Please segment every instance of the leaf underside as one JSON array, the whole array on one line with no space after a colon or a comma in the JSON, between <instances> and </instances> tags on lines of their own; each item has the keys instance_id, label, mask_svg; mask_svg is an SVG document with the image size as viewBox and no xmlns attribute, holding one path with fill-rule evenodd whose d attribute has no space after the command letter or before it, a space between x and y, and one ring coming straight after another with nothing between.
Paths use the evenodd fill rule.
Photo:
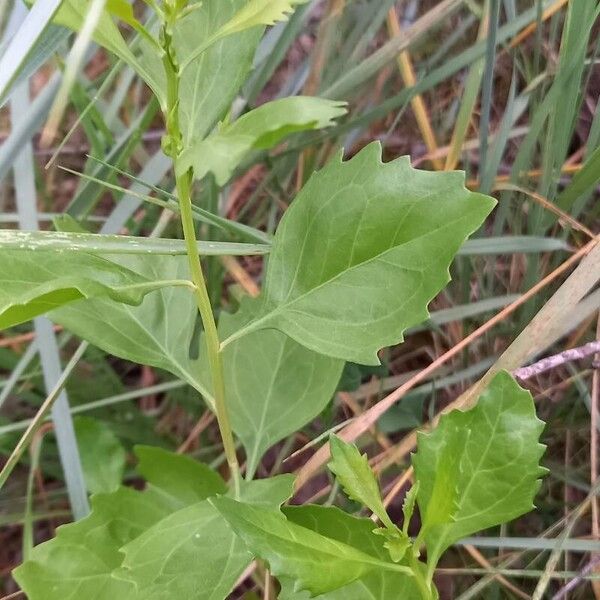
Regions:
<instances>
[{"instance_id":1,"label":"leaf underside","mask_svg":"<svg viewBox=\"0 0 600 600\"><path fill-rule=\"evenodd\" d=\"M336 538L328 537L286 519L280 511L237 502L225 497L211 498L211 502L224 517L232 528L247 545L254 555L268 561L270 570L276 577L293 578L295 591L307 590L314 595L323 594L347 585L373 571L389 571L406 575L407 568L368 553L362 548L357 548Z\"/></svg>"},{"instance_id":2,"label":"leaf underside","mask_svg":"<svg viewBox=\"0 0 600 600\"><path fill-rule=\"evenodd\" d=\"M316 352L363 364L378 364L377 350L400 342L405 329L428 318L427 305L449 280L448 268L452 259L468 235L478 228L496 202L492 198L468 191L464 186L464 174L458 172L436 173L414 170L406 156L385 164L381 162L381 146L373 142L347 162L332 160L309 180L285 214L276 232L266 276L261 315L237 333L235 338L260 328L276 328Z\"/></svg>"},{"instance_id":3,"label":"leaf underside","mask_svg":"<svg viewBox=\"0 0 600 600\"><path fill-rule=\"evenodd\" d=\"M260 330L234 342L223 351L225 387L233 429L245 447L247 456L246 472L249 478L253 475L265 451L280 440L303 427L322 411L333 396L343 368L343 361L318 354L302 346L281 332L274 330ZM222 339L240 328L256 314L257 301L245 297L238 312L234 314L222 313L219 322L219 334ZM202 361L202 375L205 387L211 389L207 360ZM201 359L206 355L203 340L201 346Z\"/></svg>"},{"instance_id":4,"label":"leaf underside","mask_svg":"<svg viewBox=\"0 0 600 600\"><path fill-rule=\"evenodd\" d=\"M335 507L305 505L284 507L283 512L289 520L299 525L310 529L320 534L360 549L383 560L388 559L388 554L382 543L382 538L374 534L375 524L369 519L354 517ZM422 597L411 576L386 570L375 570L347 585L336 590L317 596L317 600L399 600L421 600ZM309 600L312 596L306 591L294 591L294 581L287 578L280 578L282 589L279 596L280 600Z\"/></svg>"},{"instance_id":5,"label":"leaf underside","mask_svg":"<svg viewBox=\"0 0 600 600\"><path fill-rule=\"evenodd\" d=\"M193 598L197 600L223 600L252 557L207 499L228 491L223 480L206 466L190 459L158 448L140 447L135 449L140 459L139 470L145 475L148 485L144 492L122 487L113 493L93 495L91 515L75 523L59 527L55 538L34 548L30 558L13 572L14 577L30 600L64 600L86 598L93 600L165 600L169 598ZM243 482L241 497L245 502L276 509L292 494L293 478L290 474L264 480Z\"/></svg>"},{"instance_id":6,"label":"leaf underside","mask_svg":"<svg viewBox=\"0 0 600 600\"><path fill-rule=\"evenodd\" d=\"M154 480L150 474L148 480L150 487L144 492L122 487L115 492L98 494L92 497L92 513L87 517L77 522L59 527L55 538L34 548L29 559L12 573L30 600L64 600L84 598L91 600L141 600L133 583L114 577L115 573L121 566L124 556L121 550L122 546L135 538L169 515L172 509L170 500L176 495L196 503L223 490L224 483L221 479L207 483L201 493L194 493L196 484L191 482L203 478L205 466L199 463L189 466L189 459L160 449L154 449L153 459L160 458L162 464L177 473L182 467L187 470L188 478L179 482L178 491L163 487L160 479Z\"/></svg>"},{"instance_id":7,"label":"leaf underside","mask_svg":"<svg viewBox=\"0 0 600 600\"><path fill-rule=\"evenodd\" d=\"M0 290L0 330L24 322L49 311L80 299L101 297L132 305L139 305L146 294L165 286L161 280L151 279L116 262L84 252L52 251L35 252L22 250L3 250L0 265L0 278L3 284Z\"/></svg>"}]
</instances>

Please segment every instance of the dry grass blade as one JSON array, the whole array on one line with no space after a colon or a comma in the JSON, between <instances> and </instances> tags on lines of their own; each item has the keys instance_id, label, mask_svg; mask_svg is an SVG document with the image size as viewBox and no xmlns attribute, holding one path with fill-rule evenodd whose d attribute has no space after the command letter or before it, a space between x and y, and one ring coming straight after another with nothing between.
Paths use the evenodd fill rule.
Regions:
<instances>
[{"instance_id":1,"label":"dry grass blade","mask_svg":"<svg viewBox=\"0 0 600 600\"><path fill-rule=\"evenodd\" d=\"M494 186L494 190L501 191L501 190L514 191L524 194L532 198L537 203L545 209L554 214L567 223L573 228L586 234L591 239L596 238L593 232L578 221L562 210L549 200L537 192L525 189L520 186L509 183L499 183Z\"/></svg>"}]
</instances>

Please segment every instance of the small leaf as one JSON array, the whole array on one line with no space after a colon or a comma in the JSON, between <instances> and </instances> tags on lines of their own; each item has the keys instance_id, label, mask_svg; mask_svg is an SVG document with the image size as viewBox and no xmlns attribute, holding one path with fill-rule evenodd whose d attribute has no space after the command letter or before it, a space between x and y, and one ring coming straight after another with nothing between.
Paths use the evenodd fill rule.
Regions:
<instances>
[{"instance_id":1,"label":"small leaf","mask_svg":"<svg viewBox=\"0 0 600 600\"><path fill-rule=\"evenodd\" d=\"M348 161L333 160L311 178L286 212L276 232L266 274L261 315L223 342L223 346L251 331L263 328L276 328L316 352L358 363L378 364L377 350L402 341L403 330L428 318L427 305L449 280L448 266L467 236L479 227L494 205L494 199L467 190L464 186L464 174L455 172L433 173L413 169L407 156L383 165L380 145L374 142Z\"/></svg>"},{"instance_id":2,"label":"small leaf","mask_svg":"<svg viewBox=\"0 0 600 600\"><path fill-rule=\"evenodd\" d=\"M225 115L251 69L256 49L262 36L263 28L257 27L232 37L225 37L206 47L202 42L219 29L246 5L246 0L203 0L198 2L192 11L174 25L173 39L177 57L183 71L179 92L179 109L182 133L185 147L206 136ZM141 52L140 61L146 72L152 73L159 83L161 104L165 108L166 84L161 57L151 45L142 40L140 44Z\"/></svg>"},{"instance_id":3,"label":"small leaf","mask_svg":"<svg viewBox=\"0 0 600 600\"><path fill-rule=\"evenodd\" d=\"M88 417L78 416L74 421L75 430L86 486L90 493L105 493L114 491L121 485L126 463L126 452L119 440L109 425L101 421Z\"/></svg>"},{"instance_id":4,"label":"small leaf","mask_svg":"<svg viewBox=\"0 0 600 600\"><path fill-rule=\"evenodd\" d=\"M419 487L419 482L414 483L406 494L402 507L404 520L402 529L405 534L408 535L408 529L413 515L418 493Z\"/></svg>"},{"instance_id":5,"label":"small leaf","mask_svg":"<svg viewBox=\"0 0 600 600\"><path fill-rule=\"evenodd\" d=\"M172 281L166 282L149 279L112 261L82 252L75 253L49 250L37 252L21 250L4 250L0 267L0 278L3 283L0 293L0 330L26 321L69 303L85 298L104 297L114 301L139 306L145 295L162 287L174 285Z\"/></svg>"},{"instance_id":6,"label":"small leaf","mask_svg":"<svg viewBox=\"0 0 600 600\"><path fill-rule=\"evenodd\" d=\"M226 395L233 429L245 447L247 456L246 474L252 477L265 451L280 440L295 432L318 415L332 398L343 366L343 361L320 355L302 346L284 334L275 330L262 330L237 341L223 351L223 357ZM219 334L223 338L240 328L256 314L257 301L245 297L238 312L233 315L222 312L219 322ZM201 343L202 378L207 389L212 387L203 339Z\"/></svg>"},{"instance_id":7,"label":"small leaf","mask_svg":"<svg viewBox=\"0 0 600 600\"><path fill-rule=\"evenodd\" d=\"M288 135L299 131L324 128L332 125L336 118L346 113L345 103L310 97L299 96L286 98L269 102L247 113L231 124L222 125L217 132L204 139L200 139L185 149L178 163L179 172L185 172L193 166L195 178L201 179L209 172L213 172L218 184L222 186L229 180L234 171L253 149L267 149L273 147Z\"/></svg>"},{"instance_id":8,"label":"small leaf","mask_svg":"<svg viewBox=\"0 0 600 600\"><path fill-rule=\"evenodd\" d=\"M427 545L429 572L433 571L443 551L456 541L475 532L509 521L533 509L533 499L540 485L539 477L546 471L538 465L545 448L538 441L544 425L536 416L531 394L521 388L507 372L499 372L481 395L476 406L467 412L454 411L441 417L438 427L428 434L419 433L417 453L413 457L416 478L419 483L417 498L423 521L420 537Z\"/></svg>"},{"instance_id":9,"label":"small leaf","mask_svg":"<svg viewBox=\"0 0 600 600\"><path fill-rule=\"evenodd\" d=\"M379 528L373 531L375 534L383 536L385 538L384 547L388 550L390 557L393 562L400 562L405 556L407 551L412 545L412 541L405 533L398 529L384 528Z\"/></svg>"},{"instance_id":10,"label":"small leaf","mask_svg":"<svg viewBox=\"0 0 600 600\"><path fill-rule=\"evenodd\" d=\"M116 573L117 577L132 582L139 591L140 599L151 600L174 598L201 600L213 600L226 598L239 576L251 561L252 557L241 540L236 537L225 521L207 499L177 511L156 524L123 548L125 555L122 568ZM265 480L244 482L241 495L245 502L257 503L244 506L265 506L272 510L286 500L292 493L293 476L285 475Z\"/></svg>"},{"instance_id":11,"label":"small leaf","mask_svg":"<svg viewBox=\"0 0 600 600\"><path fill-rule=\"evenodd\" d=\"M280 21L286 20L296 5L303 4L309 0L247 0L245 6L238 11L217 33L215 37L219 38L234 33L260 25L266 25L270 26Z\"/></svg>"},{"instance_id":12,"label":"small leaf","mask_svg":"<svg viewBox=\"0 0 600 600\"><path fill-rule=\"evenodd\" d=\"M384 507L381 497L380 489L374 474L369 465L366 454L361 455L356 446L345 442L337 436L333 435L330 438L330 446L332 459L327 467L335 474L339 483L350 498L368 507L373 513L377 515L383 524L391 529L396 527L390 519Z\"/></svg>"},{"instance_id":13,"label":"small leaf","mask_svg":"<svg viewBox=\"0 0 600 600\"><path fill-rule=\"evenodd\" d=\"M279 511L234 501L226 497L216 497L210 501L217 509L233 529L244 541L254 555L268 561L271 572L275 575L295 579L295 591L307 590L314 595L322 594L344 586L375 570L388 570L393 572L409 574L412 572L407 567L388 562L336 539L330 538L298 525L289 520Z\"/></svg>"}]
</instances>

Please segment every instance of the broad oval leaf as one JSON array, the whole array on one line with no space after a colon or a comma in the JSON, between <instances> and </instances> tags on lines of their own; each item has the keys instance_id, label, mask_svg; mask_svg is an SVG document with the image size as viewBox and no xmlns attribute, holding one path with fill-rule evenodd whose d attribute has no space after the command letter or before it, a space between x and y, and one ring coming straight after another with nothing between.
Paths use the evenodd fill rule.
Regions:
<instances>
[{"instance_id":1,"label":"broad oval leaf","mask_svg":"<svg viewBox=\"0 0 600 600\"><path fill-rule=\"evenodd\" d=\"M245 447L247 458L246 473L252 477L265 451L277 442L299 429L318 415L325 407L334 394L343 366L343 361L318 354L302 346L281 332L274 330L260 330L231 344L223 353L225 385L229 410L234 431ZM219 332L222 338L228 336L253 318L258 307L256 300L245 298L236 314L222 313L219 323ZM211 389L207 363L203 360L203 376L206 388Z\"/></svg>"},{"instance_id":2,"label":"broad oval leaf","mask_svg":"<svg viewBox=\"0 0 600 600\"><path fill-rule=\"evenodd\" d=\"M0 293L0 330L26 321L76 300L102 297L132 305L139 305L146 294L174 283L148 278L137 272L115 262L84 252L68 252L47 250L42 252L35 252L24 250L3 250L0 265L0 278L3 283ZM189 282L182 280L177 283L190 286Z\"/></svg>"},{"instance_id":3,"label":"broad oval leaf","mask_svg":"<svg viewBox=\"0 0 600 600\"><path fill-rule=\"evenodd\" d=\"M123 548L125 555L123 566L115 575L133 582L144 600L162 600L168 598L176 598L200 600L221 600L226 598L237 579L253 558L241 540L236 536L216 509L207 500L184 508L163 519ZM241 496L249 506L265 506L267 510L273 510L290 497L294 478L288 474L265 480L244 482Z\"/></svg>"},{"instance_id":4,"label":"broad oval leaf","mask_svg":"<svg viewBox=\"0 0 600 600\"><path fill-rule=\"evenodd\" d=\"M323 594L347 585L373 571L380 570L389 571L410 576L411 571L408 567L387 561L337 539L328 537L288 520L280 511L235 501L226 497L217 497L210 500L236 533L242 538L254 555L268 561L270 570L275 576L291 578L295 581L295 591L307 590L314 595Z\"/></svg>"},{"instance_id":5,"label":"broad oval leaf","mask_svg":"<svg viewBox=\"0 0 600 600\"><path fill-rule=\"evenodd\" d=\"M383 560L388 559L388 554L382 543L382 538L374 534L375 524L369 519L353 517L337 508L311 505L283 507L282 511L289 520L301 526L364 551ZM337 590L317 596L317 600L399 600L422 600L422 595L415 583L414 578L403 573L398 573L386 570L376 570ZM279 596L280 600L309 600L312 596L307 592L294 591L294 581L290 579L280 578L282 588ZM425 565L418 563L420 569L424 569Z\"/></svg>"},{"instance_id":6,"label":"broad oval leaf","mask_svg":"<svg viewBox=\"0 0 600 600\"><path fill-rule=\"evenodd\" d=\"M74 421L77 443L87 489L91 493L108 493L116 490L121 484L125 469L126 459L126 452L121 442L107 423L85 416L77 416Z\"/></svg>"},{"instance_id":7,"label":"broad oval leaf","mask_svg":"<svg viewBox=\"0 0 600 600\"><path fill-rule=\"evenodd\" d=\"M13 576L30 600L63 600L67 598L93 598L97 600L134 600L135 588L130 582L117 580L112 575L113 571L121 566L123 556L120 550L121 546L138 535L166 515L164 508L146 497L141 493L128 488L121 488L110 494L98 494L91 499L92 511L88 517L75 523L59 527L55 538L36 547L31 552L30 559L13 571Z\"/></svg>"},{"instance_id":8,"label":"broad oval leaf","mask_svg":"<svg viewBox=\"0 0 600 600\"><path fill-rule=\"evenodd\" d=\"M273 147L288 135L299 131L324 128L333 125L334 119L346 114L345 103L312 97L298 96L276 100L265 104L249 112L230 124L222 124L218 131L204 139L198 140L184 150L178 162L178 168L183 174L193 167L195 177L201 179L209 172L213 173L218 184L223 185L229 180L235 170L253 149L267 149Z\"/></svg>"},{"instance_id":9,"label":"broad oval leaf","mask_svg":"<svg viewBox=\"0 0 600 600\"><path fill-rule=\"evenodd\" d=\"M92 499L92 512L88 517L77 522L59 527L55 538L34 548L29 559L12 573L30 600L63 600L67 598L92 598L96 600L142 600L133 583L117 578L113 575L121 566L124 556L121 550L122 546L136 538L155 524L168 516L172 508L172 498L185 498L192 503L198 503L213 493L223 489L224 483L213 471L203 490L198 489L199 483L197 479L206 475L206 467L197 462L193 467L189 465L190 459L159 449L152 455L146 447L137 451L151 486L143 493L129 488L120 488L112 493L95 495ZM163 474L145 464L150 459L160 457L160 466L174 474L167 482ZM215 487L215 477L220 480Z\"/></svg>"},{"instance_id":10,"label":"broad oval leaf","mask_svg":"<svg viewBox=\"0 0 600 600\"><path fill-rule=\"evenodd\" d=\"M198 359L189 358L197 312L194 296L188 290L175 287L167 287L147 296L140 306L121 304L99 298L72 303L50 313L49 317L77 335L109 353L127 360L164 369L188 382L204 395L209 395L200 376L200 364ZM111 257L125 268L140 274L150 280L177 279L190 276L186 257L127 255L115 255Z\"/></svg>"},{"instance_id":11,"label":"broad oval leaf","mask_svg":"<svg viewBox=\"0 0 600 600\"><path fill-rule=\"evenodd\" d=\"M180 115L184 140L184 147L200 137L204 137L225 114L246 78L251 68L255 52L263 32L263 28L255 28L234 37L220 40L209 48L186 69L180 83ZM182 64L192 55L200 39L204 39L215 31L242 7L246 4L246 0L205 0L200 8L191 12L190 15L177 24L174 39L179 60Z\"/></svg>"},{"instance_id":12,"label":"broad oval leaf","mask_svg":"<svg viewBox=\"0 0 600 600\"><path fill-rule=\"evenodd\" d=\"M465 412L453 411L441 417L439 424L432 432L419 434L417 451L412 460L418 485L417 499L423 523L419 537L426 542L429 569L431 573L443 551L456 541L475 532L509 521L533 509L533 500L545 470L538 465L545 448L538 441L544 425L536 416L531 394L521 388L507 372L499 372L481 395L475 407Z\"/></svg>"},{"instance_id":13,"label":"broad oval leaf","mask_svg":"<svg viewBox=\"0 0 600 600\"><path fill-rule=\"evenodd\" d=\"M372 143L349 161L334 160L311 178L283 217L275 235L264 286L262 315L225 341L223 346L251 331L263 328L276 328L316 352L364 364L378 364L377 350L400 342L405 329L428 318L427 305L449 280L448 266L467 236L479 227L494 205L494 199L467 190L464 186L464 175L458 172L432 173L413 169L407 156L383 165L380 144Z\"/></svg>"}]
</instances>

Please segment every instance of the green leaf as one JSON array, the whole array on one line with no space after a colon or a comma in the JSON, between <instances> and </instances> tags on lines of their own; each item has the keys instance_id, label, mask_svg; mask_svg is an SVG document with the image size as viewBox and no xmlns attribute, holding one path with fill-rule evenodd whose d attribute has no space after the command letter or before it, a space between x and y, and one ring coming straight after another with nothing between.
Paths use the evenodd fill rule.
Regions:
<instances>
[{"instance_id":1,"label":"green leaf","mask_svg":"<svg viewBox=\"0 0 600 600\"><path fill-rule=\"evenodd\" d=\"M374 474L368 463L367 454L361 454L355 445L347 443L335 435L331 435L329 443L332 459L329 463L328 467L336 476L338 482L349 497L369 508L381 521L385 526L391 529L396 528L387 513L382 500L379 486Z\"/></svg>"},{"instance_id":2,"label":"green leaf","mask_svg":"<svg viewBox=\"0 0 600 600\"><path fill-rule=\"evenodd\" d=\"M250 71L255 52L263 32L262 28L256 28L236 36L218 41L191 62L180 82L180 115L184 140L184 147L205 136L224 115L227 111ZM179 61L183 64L189 61L198 46L198 39L205 39L226 22L245 4L246 0L205 0L200 7L176 25L174 40Z\"/></svg>"},{"instance_id":3,"label":"green leaf","mask_svg":"<svg viewBox=\"0 0 600 600\"><path fill-rule=\"evenodd\" d=\"M237 538L211 503L207 500L180 510L162 520L123 548L125 555L122 569L118 571L117 576L133 582L144 600L156 600L168 598L176 598L200 600L219 600L226 597L239 576L252 560L243 542ZM242 489L242 498L247 502L257 503L243 506L267 506L266 510L272 510L286 500L292 493L293 476L285 475L266 480L246 482Z\"/></svg>"},{"instance_id":4,"label":"green leaf","mask_svg":"<svg viewBox=\"0 0 600 600\"><path fill-rule=\"evenodd\" d=\"M448 266L466 237L478 227L494 205L494 199L467 191L464 185L464 174L455 172L433 173L413 169L407 156L383 165L380 144L372 143L349 161L334 160L312 177L285 214L276 232L264 286L262 315L228 338L222 346L252 331L264 328L276 328L316 352L364 364L378 364L377 350L400 342L405 329L426 319L428 303L449 280Z\"/></svg>"},{"instance_id":5,"label":"green leaf","mask_svg":"<svg viewBox=\"0 0 600 600\"><path fill-rule=\"evenodd\" d=\"M185 147L206 136L227 111L250 71L255 52L263 32L262 28L254 28L233 37L226 37L207 47L202 43L234 16L245 4L247 0L203 0L186 16L177 22L174 28L173 39L181 71L179 106L181 124ZM140 62L144 70L153 74L157 81L158 95L162 108L166 109L166 83L161 58L152 46L142 39L140 45L141 51Z\"/></svg>"},{"instance_id":6,"label":"green leaf","mask_svg":"<svg viewBox=\"0 0 600 600\"><path fill-rule=\"evenodd\" d=\"M334 119L346 113L345 103L312 97L299 96L286 98L269 102L247 113L231 124L222 124L217 132L204 139L198 140L184 150L178 164L181 174L193 166L195 178L201 179L209 172L214 173L217 183L222 186L229 180L235 170L250 153L254 149L265 149L272 148L288 135L299 131L324 128L333 125Z\"/></svg>"},{"instance_id":7,"label":"green leaf","mask_svg":"<svg viewBox=\"0 0 600 600\"><path fill-rule=\"evenodd\" d=\"M419 483L417 482L412 485L410 489L406 494L403 504L402 508L404 520L402 529L405 534L408 535L408 529L413 515L418 493L419 487Z\"/></svg>"},{"instance_id":8,"label":"green leaf","mask_svg":"<svg viewBox=\"0 0 600 600\"><path fill-rule=\"evenodd\" d=\"M384 537L385 538L384 547L388 550L391 560L396 563L401 561L405 556L407 552L412 545L411 539L402 531L396 528L380 528L374 531L375 533Z\"/></svg>"},{"instance_id":9,"label":"green leaf","mask_svg":"<svg viewBox=\"0 0 600 600\"><path fill-rule=\"evenodd\" d=\"M172 510L177 510L214 495L227 492L227 487L220 475L204 464L184 455L178 455L160 448L152 446L137 446L134 451L139 460L137 470L149 483L150 488L160 494Z\"/></svg>"},{"instance_id":10,"label":"green leaf","mask_svg":"<svg viewBox=\"0 0 600 600\"><path fill-rule=\"evenodd\" d=\"M200 45L196 45L193 51L182 63L181 72L185 71L189 64L195 62L218 43L233 34L237 34L233 39L237 41L242 35L258 30L262 33L265 25L272 25L277 22L285 20L292 11L294 6L309 1L307 0L243 0L237 3L237 12L228 15L228 20L222 20L218 27L207 31Z\"/></svg>"},{"instance_id":11,"label":"green leaf","mask_svg":"<svg viewBox=\"0 0 600 600\"><path fill-rule=\"evenodd\" d=\"M273 25L280 21L286 20L296 5L303 4L309 0L248 0L245 4L223 27L219 29L215 37L220 37L243 31L247 29L261 25Z\"/></svg>"},{"instance_id":12,"label":"green leaf","mask_svg":"<svg viewBox=\"0 0 600 600\"><path fill-rule=\"evenodd\" d=\"M577 200L589 193L597 184L600 177L600 147L598 147L586 157L585 163L582 169L575 174L570 183L560 194L556 200L556 205L562 209L570 213Z\"/></svg>"},{"instance_id":13,"label":"green leaf","mask_svg":"<svg viewBox=\"0 0 600 600\"><path fill-rule=\"evenodd\" d=\"M72 303L50 313L49 318L108 353L127 360L167 370L191 384L203 395L208 395L200 375L200 362L189 357L189 349L192 341L197 309L193 295L186 289L169 287L148 295L140 306L121 304L99 298ZM120 265L150 280L177 279L190 277L186 257L127 255L115 255L112 260L118 260Z\"/></svg>"},{"instance_id":14,"label":"green leaf","mask_svg":"<svg viewBox=\"0 0 600 600\"><path fill-rule=\"evenodd\" d=\"M251 334L235 342L223 351L225 386L229 410L234 431L245 447L247 456L246 474L252 477L265 451L274 444L299 429L318 415L332 398L343 367L343 361L323 356L305 348L287 336L275 330L263 330ZM253 318L258 307L255 300L244 298L239 311L234 314L222 313L219 323L219 333L221 338L228 336ZM211 388L207 360L203 360L203 380L207 389ZM201 347L205 353L203 341Z\"/></svg>"},{"instance_id":15,"label":"green leaf","mask_svg":"<svg viewBox=\"0 0 600 600\"><path fill-rule=\"evenodd\" d=\"M55 538L34 548L28 561L13 571L13 576L30 600L63 600L67 598L92 598L96 600L134 600L136 588L129 582L116 579L112 576L113 571L120 567L123 557L120 551L121 546L137 536L166 515L165 509L143 493L127 488L121 488L112 494L98 494L92 498L92 512L90 516L75 523L59 527Z\"/></svg>"},{"instance_id":16,"label":"green leaf","mask_svg":"<svg viewBox=\"0 0 600 600\"><path fill-rule=\"evenodd\" d=\"M102 256L117 254L131 254L186 255L186 250L184 240L152 238L118 235L93 234L80 231L68 231L52 232L44 231L34 232L11 230L0 230L0 247L3 252L7 249L29 250L34 251L60 250L84 252ZM205 256L230 255L259 255L268 253L271 245L226 242L198 241L199 253ZM71 222L69 226L74 227Z\"/></svg>"},{"instance_id":17,"label":"green leaf","mask_svg":"<svg viewBox=\"0 0 600 600\"><path fill-rule=\"evenodd\" d=\"M407 574L412 573L407 567L391 563L336 539L330 538L286 519L280 511L234 501L226 497L217 497L210 500L233 529L244 541L254 555L268 561L271 572L276 576L294 579L296 591L306 590L315 595L326 593L346 585L375 570L384 570Z\"/></svg>"},{"instance_id":18,"label":"green leaf","mask_svg":"<svg viewBox=\"0 0 600 600\"><path fill-rule=\"evenodd\" d=\"M424 540L427 548L429 571L432 572L443 551L456 541L475 532L509 521L533 509L533 499L540 485L539 477L546 471L538 465L545 448L538 441L544 425L536 416L531 394L521 388L507 372L499 372L481 396L476 406L467 412L454 411L443 416L435 430L429 434L419 433L417 453L412 457L418 486L417 499L423 522L419 538Z\"/></svg>"},{"instance_id":19,"label":"green leaf","mask_svg":"<svg viewBox=\"0 0 600 600\"><path fill-rule=\"evenodd\" d=\"M177 509L186 502L196 504L217 491L224 490L224 484L218 475L199 463L190 464L190 459L163 450L140 447L135 450L140 458L140 470L144 472L150 485L144 492L122 487L110 494L98 494L92 497L92 512L86 519L57 528L57 537L34 548L30 559L12 573L30 600L63 600L67 598L92 598L96 600L143 600L133 583L116 577L124 558L122 547L136 538L169 515L175 505ZM152 464L156 460L156 469Z\"/></svg>"},{"instance_id":20,"label":"green leaf","mask_svg":"<svg viewBox=\"0 0 600 600\"><path fill-rule=\"evenodd\" d=\"M109 425L99 420L88 417L78 416L74 421L75 430L86 486L90 493L106 493L114 491L120 486L125 469L126 459L126 452L119 440Z\"/></svg>"},{"instance_id":21,"label":"green leaf","mask_svg":"<svg viewBox=\"0 0 600 600\"><path fill-rule=\"evenodd\" d=\"M387 560L387 550L383 547L381 538L375 535L375 524L369 519L353 517L335 507L306 505L283 507L283 511L288 520L325 536L366 552L383 560ZM375 570L347 585L331 592L317 596L317 600L399 600L421 600L422 596L415 584L414 578L407 575L386 570ZM280 600L308 600L312 596L307 592L295 592L293 579L280 578L282 589L279 596Z\"/></svg>"},{"instance_id":22,"label":"green leaf","mask_svg":"<svg viewBox=\"0 0 600 600\"><path fill-rule=\"evenodd\" d=\"M48 250L41 252L34 252L22 250L3 250L0 266L0 279L3 285L0 291L0 330L29 320L61 306L84 298L105 297L113 301L136 305L141 303L145 295L162 287L176 284L190 286L188 281L163 281L144 277L139 273L109 260L83 252L67 252ZM151 257L143 257L148 262Z\"/></svg>"}]
</instances>

